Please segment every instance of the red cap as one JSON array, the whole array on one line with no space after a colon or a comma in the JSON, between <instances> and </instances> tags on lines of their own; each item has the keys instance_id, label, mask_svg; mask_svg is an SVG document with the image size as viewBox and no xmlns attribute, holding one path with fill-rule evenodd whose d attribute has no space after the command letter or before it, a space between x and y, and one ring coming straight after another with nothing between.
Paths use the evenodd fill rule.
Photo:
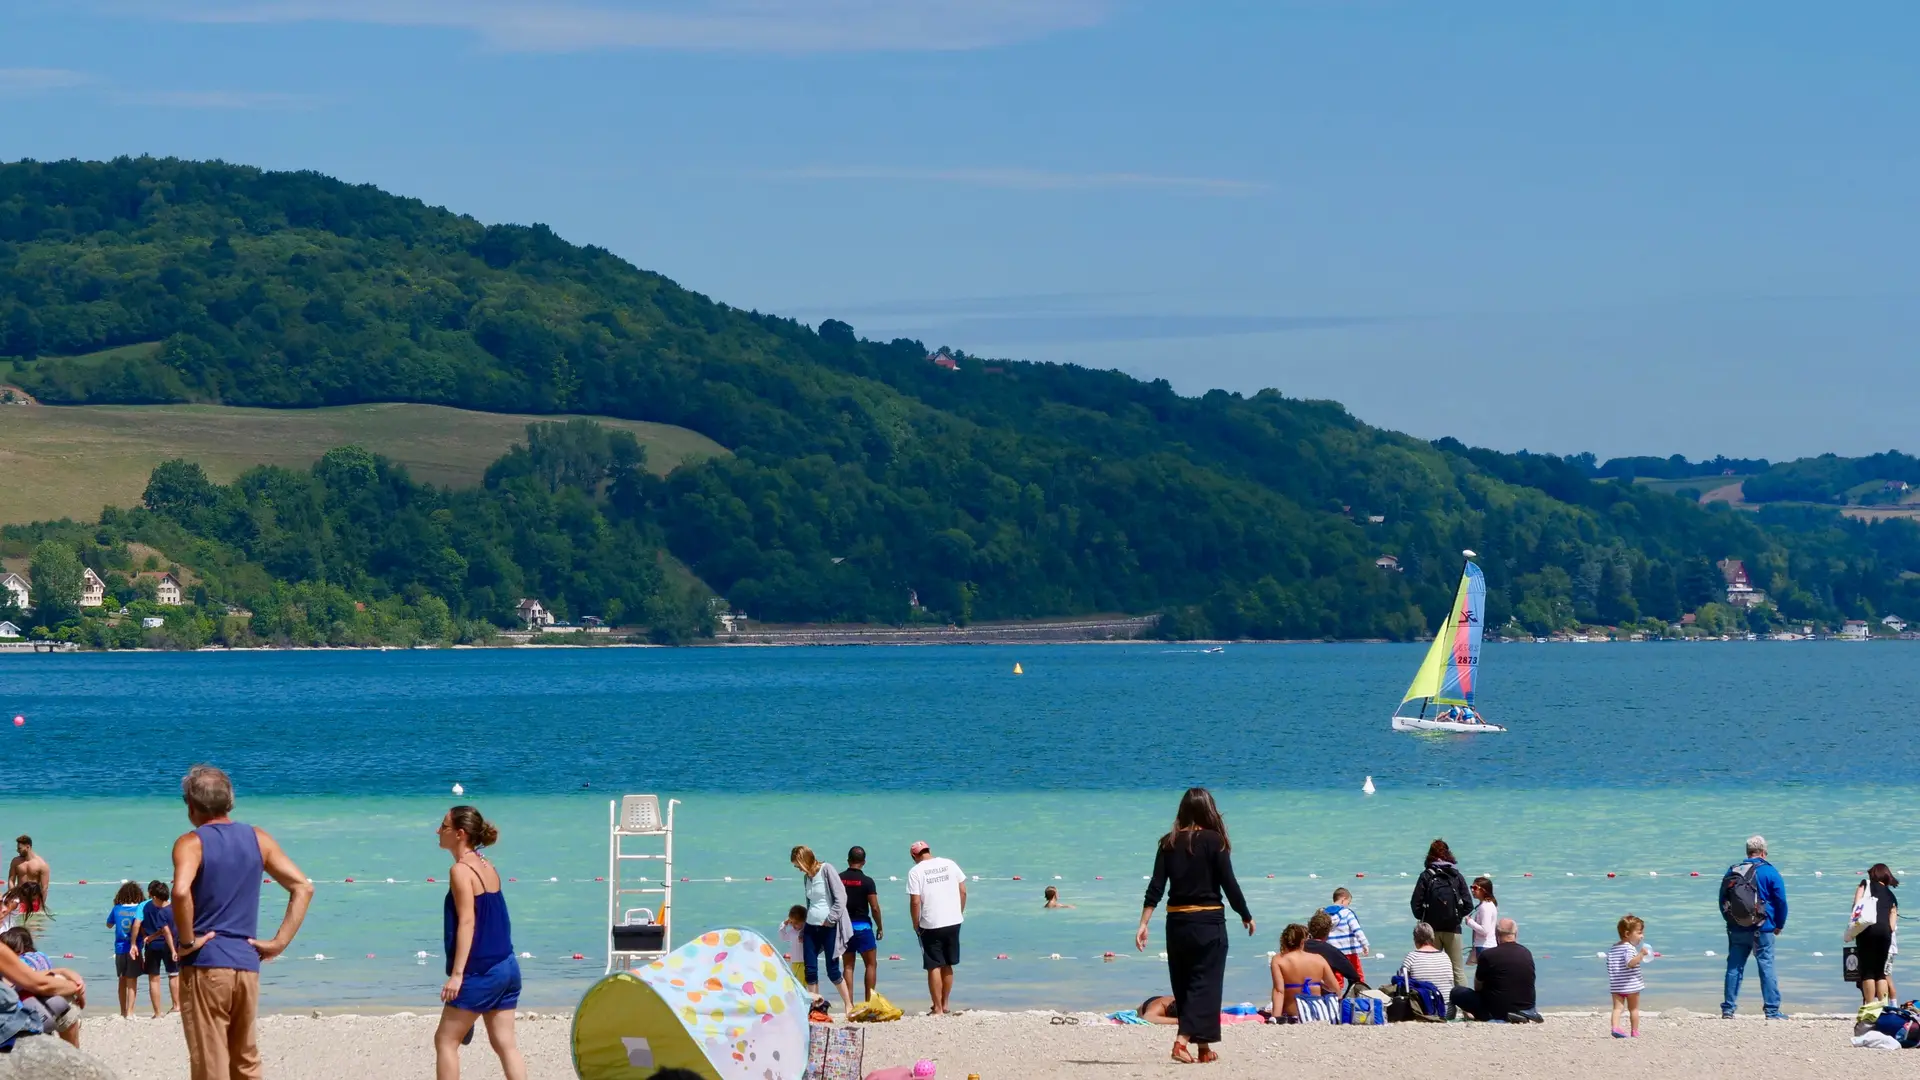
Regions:
<instances>
[{"instance_id":1,"label":"red cap","mask_svg":"<svg viewBox=\"0 0 1920 1080\"><path fill-rule=\"evenodd\" d=\"M916 840L910 846L909 851L911 856L930 851L930 846L925 840Z\"/></svg>"}]
</instances>

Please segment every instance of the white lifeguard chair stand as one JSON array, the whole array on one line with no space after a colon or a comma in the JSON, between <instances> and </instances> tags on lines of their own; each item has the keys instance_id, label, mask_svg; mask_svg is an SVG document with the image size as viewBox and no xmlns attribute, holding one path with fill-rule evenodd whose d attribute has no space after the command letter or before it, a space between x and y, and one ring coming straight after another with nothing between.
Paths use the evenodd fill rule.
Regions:
<instances>
[{"instance_id":1,"label":"white lifeguard chair stand","mask_svg":"<svg viewBox=\"0 0 1920 1080\"><path fill-rule=\"evenodd\" d=\"M665 954L671 947L674 809L679 800L668 800L664 817L656 794L629 794L609 804L610 826L608 945L607 974L627 970ZM658 896L658 908L644 906L624 907L626 897ZM658 864L658 878L648 871L648 863ZM638 862L637 871L629 876L624 867Z\"/></svg>"}]
</instances>

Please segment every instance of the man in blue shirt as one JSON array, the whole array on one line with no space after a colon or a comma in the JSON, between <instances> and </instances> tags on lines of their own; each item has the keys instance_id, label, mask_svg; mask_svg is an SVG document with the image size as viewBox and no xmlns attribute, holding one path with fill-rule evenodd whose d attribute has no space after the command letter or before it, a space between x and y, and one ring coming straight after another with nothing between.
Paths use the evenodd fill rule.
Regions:
<instances>
[{"instance_id":1,"label":"man in blue shirt","mask_svg":"<svg viewBox=\"0 0 1920 1080\"><path fill-rule=\"evenodd\" d=\"M1724 1019L1734 1015L1747 961L1750 955L1756 962L1760 979L1765 1016L1770 1019L1784 1019L1774 963L1774 938L1784 930L1788 914L1786 891L1781 874L1766 860L1767 848L1765 838L1756 834L1745 842L1748 858L1728 869L1730 877L1751 864L1750 876L1760 899L1760 918L1755 925L1743 925L1735 921L1729 909L1730 881L1724 878L1719 897L1721 909L1727 920L1728 940L1727 966L1721 1012Z\"/></svg>"}]
</instances>

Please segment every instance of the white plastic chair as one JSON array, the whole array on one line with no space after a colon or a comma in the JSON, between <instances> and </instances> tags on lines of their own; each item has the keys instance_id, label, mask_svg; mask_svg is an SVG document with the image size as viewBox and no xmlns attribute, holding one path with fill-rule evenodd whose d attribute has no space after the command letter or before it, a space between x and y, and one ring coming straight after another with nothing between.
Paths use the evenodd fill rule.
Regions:
<instances>
[{"instance_id":1,"label":"white plastic chair","mask_svg":"<svg viewBox=\"0 0 1920 1080\"><path fill-rule=\"evenodd\" d=\"M660 832L663 828L657 795L627 795L623 797L621 812L621 828L623 832L644 833Z\"/></svg>"}]
</instances>

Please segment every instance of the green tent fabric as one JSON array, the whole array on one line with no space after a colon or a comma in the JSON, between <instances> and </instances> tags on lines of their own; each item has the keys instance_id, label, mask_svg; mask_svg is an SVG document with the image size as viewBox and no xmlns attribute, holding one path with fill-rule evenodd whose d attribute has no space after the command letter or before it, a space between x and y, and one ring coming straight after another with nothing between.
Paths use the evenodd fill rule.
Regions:
<instances>
[{"instance_id":1,"label":"green tent fabric","mask_svg":"<svg viewBox=\"0 0 1920 1080\"><path fill-rule=\"evenodd\" d=\"M582 1080L643 1080L662 1067L686 1068L712 1080L801 1080L807 1066L808 1030L806 994L774 948L752 931L726 929L709 932L636 971L610 974L588 989L575 1013L571 1038L575 1069Z\"/></svg>"}]
</instances>

